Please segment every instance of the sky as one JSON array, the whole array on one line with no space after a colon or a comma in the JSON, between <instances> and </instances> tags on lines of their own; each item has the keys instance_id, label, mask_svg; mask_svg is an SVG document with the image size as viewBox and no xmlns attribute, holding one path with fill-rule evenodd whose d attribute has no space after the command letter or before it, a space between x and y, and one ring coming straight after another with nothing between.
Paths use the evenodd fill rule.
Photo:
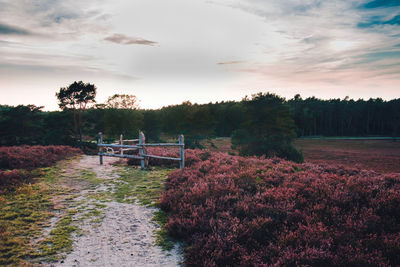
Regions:
<instances>
[{"instance_id":1,"label":"sky","mask_svg":"<svg viewBox=\"0 0 400 267\"><path fill-rule=\"evenodd\" d=\"M206 103L227 100L240 100L245 96L260 92L272 92L289 99L299 93L303 98L313 96L325 99L334 98L376 98L391 99L400 97L400 0L393 0L214 0L0 0L0 103L9 105L30 104L45 106L45 110L58 110L55 94L60 88L81 80L97 86L97 102L101 103L114 94L136 94L142 108L156 108L189 100L194 103Z\"/></svg>"}]
</instances>

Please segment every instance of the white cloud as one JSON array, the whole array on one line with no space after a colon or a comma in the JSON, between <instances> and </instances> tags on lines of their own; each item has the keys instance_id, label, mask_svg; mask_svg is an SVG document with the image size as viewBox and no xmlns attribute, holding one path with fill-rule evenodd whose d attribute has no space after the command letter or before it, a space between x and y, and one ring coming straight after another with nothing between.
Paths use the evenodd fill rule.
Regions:
<instances>
[{"instance_id":1,"label":"white cloud","mask_svg":"<svg viewBox=\"0 0 400 267\"><path fill-rule=\"evenodd\" d=\"M96 83L103 98L116 92L135 94L141 99L143 107L154 107L154 102L169 104L178 103L181 98L201 102L234 98L238 98L255 90L277 88L277 94L301 93L305 95L312 93L328 98L330 93L349 95L353 89L357 98L363 90L368 98L371 86L382 84L380 91L390 97L398 96L397 88L400 84L393 74L400 73L398 37L400 33L399 25L376 25L361 27L360 23L368 24L374 16L387 20L400 13L399 7L372 9L358 8L367 1L361 0L335 0L331 1L305 0L274 1L270 0L224 0L212 1L190 0L148 0L144 1L104 0L99 1L45 0L0 0L0 23L17 27L32 34L9 34L0 36L0 55L2 59L2 71L11 75L0 75L0 91L3 101L7 102L8 91L17 90L28 78L35 81L32 85L35 90L50 91L51 96L42 105L56 107L56 100L53 96L54 86L62 81L64 87L75 80L94 79L86 81ZM21 76L27 77L23 82Z\"/></svg>"}]
</instances>

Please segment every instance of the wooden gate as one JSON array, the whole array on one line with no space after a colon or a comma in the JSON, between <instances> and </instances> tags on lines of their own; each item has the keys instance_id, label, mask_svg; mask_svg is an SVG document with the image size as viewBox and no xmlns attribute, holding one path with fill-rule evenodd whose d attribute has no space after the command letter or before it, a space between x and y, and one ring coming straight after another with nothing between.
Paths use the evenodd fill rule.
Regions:
<instances>
[{"instance_id":1,"label":"wooden gate","mask_svg":"<svg viewBox=\"0 0 400 267\"><path fill-rule=\"evenodd\" d=\"M120 137L119 144L103 144L103 137L101 131L98 135L98 141L97 145L99 150L98 154L99 156L100 164L103 164L103 156L117 157L122 158L129 158L140 159L141 163L141 168L144 169L147 167L149 158L154 158L170 160L179 161L181 170L184 166L184 135L179 135L178 139L178 143L145 143L145 135L140 130L138 139L128 140L123 140L122 134ZM179 158L167 157L159 156L155 155L151 155L147 153L146 147L175 147L179 147ZM129 151L132 150L139 150L139 155L134 155L124 154L124 151ZM123 144L128 142L134 142L134 145Z\"/></svg>"}]
</instances>

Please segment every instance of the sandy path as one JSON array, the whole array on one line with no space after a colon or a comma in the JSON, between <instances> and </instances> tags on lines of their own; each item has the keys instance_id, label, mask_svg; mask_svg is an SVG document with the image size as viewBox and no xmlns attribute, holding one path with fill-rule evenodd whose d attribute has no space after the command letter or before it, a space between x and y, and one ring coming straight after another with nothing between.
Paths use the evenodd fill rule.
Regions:
<instances>
[{"instance_id":1,"label":"sandy path","mask_svg":"<svg viewBox=\"0 0 400 267\"><path fill-rule=\"evenodd\" d=\"M133 204L119 203L112 200L100 203L106 206L102 209L103 215L103 220L96 224L87 219L78 223L82 231L82 235L74 237L73 251L67 255L65 259L52 266L178 266L182 258L180 251L177 247L171 251L165 252L159 247L155 245L154 231L157 226L151 222L152 214L156 209ZM99 165L98 157L94 156L84 156L77 162L73 164L73 168L78 169L90 169L96 173L98 179L104 180L104 183L97 184L95 188L86 189L82 189L76 201L81 201L88 197L90 193L107 192L113 191L113 186L109 182L118 175L115 171L117 167L110 164L117 160L109 157L104 159L104 165Z\"/></svg>"}]
</instances>

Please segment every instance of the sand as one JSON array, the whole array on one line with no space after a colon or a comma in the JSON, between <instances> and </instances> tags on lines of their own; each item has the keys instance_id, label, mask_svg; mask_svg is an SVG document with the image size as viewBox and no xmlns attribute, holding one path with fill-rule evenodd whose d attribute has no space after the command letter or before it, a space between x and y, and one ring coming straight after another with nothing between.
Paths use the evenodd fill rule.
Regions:
<instances>
[{"instance_id":1,"label":"sand","mask_svg":"<svg viewBox=\"0 0 400 267\"><path fill-rule=\"evenodd\" d=\"M179 266L182 259L182 252L178 245L171 251L164 251L155 244L154 231L159 226L151 222L153 212L157 210L156 208L149 208L135 204L119 203L115 201L108 201L100 203L106 206L102 210L104 214L103 220L99 223L91 223L89 219L78 223L78 226L83 234L74 236L73 250L62 260L50 266L161 266ZM87 198L88 193L104 192L106 190L113 190L113 186L108 181L118 175L115 169L119 168L110 164L119 159L109 158L104 158L104 164L100 166L98 157L94 156L83 156L78 162L73 164L73 169L92 169L97 175L97 179L103 179L105 183L101 183L94 188L88 189L81 189L77 201Z\"/></svg>"}]
</instances>

